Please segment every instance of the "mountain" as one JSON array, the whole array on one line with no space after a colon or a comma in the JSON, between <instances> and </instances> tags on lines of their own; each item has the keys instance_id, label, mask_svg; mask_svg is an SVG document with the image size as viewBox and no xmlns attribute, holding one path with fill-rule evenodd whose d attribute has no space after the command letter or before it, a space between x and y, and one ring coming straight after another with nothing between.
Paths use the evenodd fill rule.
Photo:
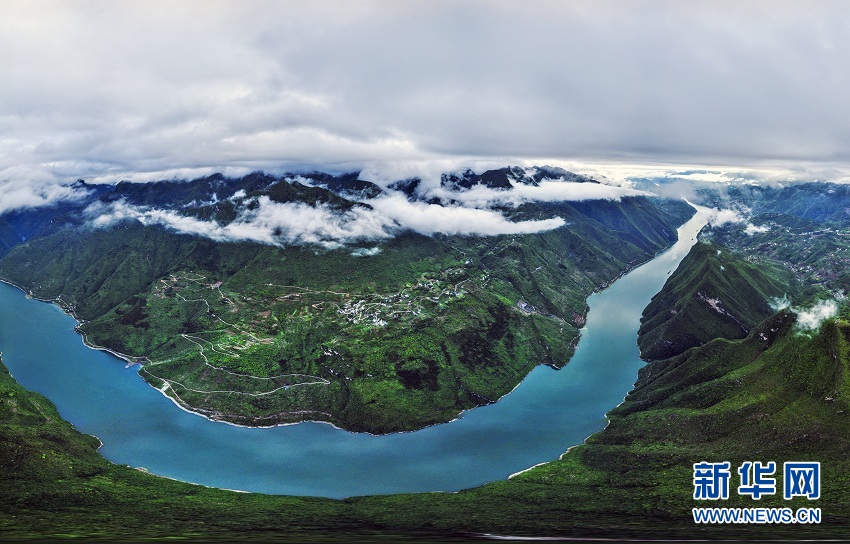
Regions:
<instances>
[{"instance_id":1,"label":"mountain","mask_svg":"<svg viewBox=\"0 0 850 544\"><path fill-rule=\"evenodd\" d=\"M693 347L702 345L716 338L737 339L745 337L753 327L774 313L770 303L794 292L794 276L789 270L775 266L756 266L739 257L726 247L699 241L692 249L644 311L638 341L642 356L647 359L662 359L677 355Z\"/></svg>"},{"instance_id":2,"label":"mountain","mask_svg":"<svg viewBox=\"0 0 850 544\"><path fill-rule=\"evenodd\" d=\"M462 172L454 173L446 173L441 176L441 185L446 188L453 189L469 189L475 186L482 186L494 189L510 190L516 183L536 186L542 181L550 181L554 180L578 183L595 182L590 178L569 172L561 168L548 166L542 166L529 169L518 167L509 167L491 170L478 174L468 169Z\"/></svg>"},{"instance_id":3,"label":"mountain","mask_svg":"<svg viewBox=\"0 0 850 544\"><path fill-rule=\"evenodd\" d=\"M791 216L822 223L850 223L850 188L846 184L826 183L796 183L782 187L751 185L740 185L732 186L727 189L728 198L733 202L738 202L750 207L752 215L773 214Z\"/></svg>"},{"instance_id":4,"label":"mountain","mask_svg":"<svg viewBox=\"0 0 850 544\"><path fill-rule=\"evenodd\" d=\"M186 182L122 183L106 187L78 186L82 195L69 213L59 207L10 215L12 230L51 213L51 227L35 231L0 259L0 276L41 298L55 300L83 322L79 328L89 343L111 349L142 365L141 376L183 407L214 419L258 427L309 419L330 422L348 429L378 433L415 429L452 419L463 409L493 402L509 391L538 363L559 367L569 360L584 321L586 296L675 241L677 227L694 212L686 203L638 196L576 202L522 202L515 205L464 207L459 204L469 189L452 180L447 204L434 204L428 195L405 194L358 179L354 174L333 175L316 173L276 176L259 173L232 179L217 175ZM494 221L512 234L490 235L422 233L386 218L387 205L403 205L412 215L464 213L472 220ZM558 169L511 169L457 177L505 195L500 180L532 185L539 180L574 179Z\"/></svg>"},{"instance_id":5,"label":"mountain","mask_svg":"<svg viewBox=\"0 0 850 544\"><path fill-rule=\"evenodd\" d=\"M805 183L781 187L733 186L726 188L725 204L746 211L746 222L734 222L706 227L699 235L700 240L644 311L638 340L644 359L661 359L673 356L717 338L736 339L745 337L751 328L775 312L779 306L792 304L804 308L826 299L843 299L850 291L850 217L844 210L850 210L850 193L845 185Z\"/></svg>"}]
</instances>

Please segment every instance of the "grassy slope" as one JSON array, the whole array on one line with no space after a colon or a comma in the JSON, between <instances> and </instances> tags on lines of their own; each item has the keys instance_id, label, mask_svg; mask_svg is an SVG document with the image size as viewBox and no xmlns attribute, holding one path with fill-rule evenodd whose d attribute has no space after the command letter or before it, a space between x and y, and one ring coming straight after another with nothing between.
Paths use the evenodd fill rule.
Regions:
<instances>
[{"instance_id":1,"label":"grassy slope","mask_svg":"<svg viewBox=\"0 0 850 544\"><path fill-rule=\"evenodd\" d=\"M766 264L755 266L738 257L726 247L701 241L692 249L644 311L638 341L643 358L653 360L675 356L693 347L702 345L715 338L738 339L745 337L751 328L774 313L768 303L769 299L787 294L794 282L793 274L786 270Z\"/></svg>"},{"instance_id":2,"label":"grassy slope","mask_svg":"<svg viewBox=\"0 0 850 544\"><path fill-rule=\"evenodd\" d=\"M370 524L353 518L348 506L336 501L321 499L265 496L230 492L191 485L149 475L125 466L112 465L97 453L98 439L77 432L61 418L50 401L19 386L3 365L0 372L0 464L2 468L0 494L0 539L46 536L157 537L203 535L225 533L234 536L243 531L272 532L281 537L298 535L307 531L318 537L324 532L370 533Z\"/></svg>"},{"instance_id":3,"label":"grassy slope","mask_svg":"<svg viewBox=\"0 0 850 544\"><path fill-rule=\"evenodd\" d=\"M95 453L96 441L73 431L44 397L23 390L4 372L0 375L1 505L0 530L4 536L86 535L162 537L172 535L245 538L244 530L259 538L282 538L365 535L448 537L484 533L548 536L760 538L817 538L846 536L850 526L850 459L850 428L845 417L850 405L850 323L839 319L828 322L819 333L808 337L795 332L792 315L781 313L767 320L742 341L717 340L675 358L650 364L643 370L635 390L610 416L612 424L561 458L511 479L456 494L427 494L356 498L343 501L241 494L178 483L108 463ZM815 502L767 497L758 502L734 495L722 506L816 506L823 509L824 523L814 526L694 526L689 513L693 506L718 506L692 501L692 463L705 460L740 462L746 460L816 460L822 462L822 498Z\"/></svg>"}]
</instances>

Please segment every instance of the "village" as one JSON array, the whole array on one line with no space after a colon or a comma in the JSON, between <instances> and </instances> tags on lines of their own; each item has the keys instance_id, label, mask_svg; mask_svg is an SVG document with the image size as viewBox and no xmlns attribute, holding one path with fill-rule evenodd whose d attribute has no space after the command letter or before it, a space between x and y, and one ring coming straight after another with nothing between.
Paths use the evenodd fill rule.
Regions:
<instances>
[{"instance_id":1,"label":"village","mask_svg":"<svg viewBox=\"0 0 850 544\"><path fill-rule=\"evenodd\" d=\"M192 272L175 273L161 279L152 290L151 298L158 304L163 304L170 308L166 313L170 315L184 315L183 330L175 331L179 337L189 342L186 347L196 351L198 362L229 373L237 372L249 376L268 376L267 366L250 363L258 346L274 344L281 333L299 323L322 322L337 334L354 326L362 331L393 326L401 326L440 314L454 301L460 300L473 290L486 285L490 276L476 272L475 277L467 267L454 267L434 273L424 273L414 282L407 283L400 291L383 293L367 292L356 293L330 289L317 289L301 286L266 283L250 292L239 293L228 291L223 281ZM326 355L334 354L324 345ZM253 353L250 357L242 358L249 352Z\"/></svg>"}]
</instances>

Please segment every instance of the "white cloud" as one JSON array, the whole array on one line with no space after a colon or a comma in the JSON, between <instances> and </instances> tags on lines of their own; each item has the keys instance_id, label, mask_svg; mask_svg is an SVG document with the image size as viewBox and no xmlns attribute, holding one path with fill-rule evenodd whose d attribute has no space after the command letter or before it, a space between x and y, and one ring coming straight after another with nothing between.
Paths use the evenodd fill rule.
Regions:
<instances>
[{"instance_id":1,"label":"white cloud","mask_svg":"<svg viewBox=\"0 0 850 544\"><path fill-rule=\"evenodd\" d=\"M731 209L711 209L708 224L714 227L718 227L729 224L740 224L743 228L743 232L749 236L760 233L768 232L771 228L766 225L757 226L749 222L745 216L749 211L742 212Z\"/></svg>"},{"instance_id":2,"label":"white cloud","mask_svg":"<svg viewBox=\"0 0 850 544\"><path fill-rule=\"evenodd\" d=\"M708 221L708 224L712 226L717 227L732 223L746 223L745 219L738 211L730 209L711 209Z\"/></svg>"},{"instance_id":3,"label":"white cloud","mask_svg":"<svg viewBox=\"0 0 850 544\"><path fill-rule=\"evenodd\" d=\"M258 206L252 210L244 208L235 220L225 225L182 215L172 211L129 205L122 201L106 205L99 203L91 205L85 212L94 227L106 227L127 219L137 220L146 225L160 225L181 233L204 236L219 241L251 241L274 245L294 245L311 244L334 247L346 242L388 238L397 226L391 221L364 208L356 207L346 212L339 212L323 205L311 206L300 203L273 203L266 195L257 199Z\"/></svg>"},{"instance_id":4,"label":"white cloud","mask_svg":"<svg viewBox=\"0 0 850 544\"><path fill-rule=\"evenodd\" d=\"M369 204L382 214L390 218L401 226L423 234L465 234L486 235L515 234L540 232L557 228L565 224L564 220L558 217L543 220L512 222L496 211L455 206L445 206L420 202L410 202L402 195L397 193L370 200Z\"/></svg>"},{"instance_id":5,"label":"white cloud","mask_svg":"<svg viewBox=\"0 0 850 544\"><path fill-rule=\"evenodd\" d=\"M179 214L173 211L130 205L123 201L106 204L98 202L89 206L84 213L93 227L107 227L124 220L136 220L146 225L159 225L182 233L203 236L219 241L251 241L274 245L319 245L331 248L347 243L368 240L383 240L406 228L425 235L442 234L478 235L520 234L540 232L564 226L565 222L559 217L542 220L512 222L497 211L431 204L420 202L410 202L399 193L370 200L371 209L364 206L356 206L346 211L335 210L325 205L312 206L301 203L276 203L265 196L257 197L254 209L243 207L235 220L225 225Z\"/></svg>"},{"instance_id":6,"label":"white cloud","mask_svg":"<svg viewBox=\"0 0 850 544\"><path fill-rule=\"evenodd\" d=\"M431 196L447 200L453 200L475 208L487 208L499 205L506 205L515 207L523 203L530 202L580 201L593 200L619 200L625 196L647 195L648 193L629 188L595 183L583 183L560 181L541 181L538 186L516 183L511 190L492 189L482 185L477 185L467 190L459 191L453 191L442 188L432 189L426 192L424 196Z\"/></svg>"},{"instance_id":7,"label":"white cloud","mask_svg":"<svg viewBox=\"0 0 850 544\"><path fill-rule=\"evenodd\" d=\"M460 174L469 169L479 174L489 170L502 168L513 165L533 167L535 163L516 157L480 158L464 156L451 158L441 157L431 157L426 159L406 160L374 160L365 162L361 168L360 179L369 181L385 188L398 181L415 178L420 180L418 191L422 194L441 190L442 175L446 173Z\"/></svg>"},{"instance_id":8,"label":"white cloud","mask_svg":"<svg viewBox=\"0 0 850 544\"><path fill-rule=\"evenodd\" d=\"M632 189L627 181L613 182L603 176L594 179L600 183L582 183L560 180L545 180L536 185L512 182L512 190L491 189L483 185L476 185L468 189L456 190L442 186L442 177L446 172L461 175L468 169L479 175L488 170L504 168L510 165L518 165L529 175L533 175L541 164L557 163L560 168L560 161L544 159L537 162L521 159L478 160L465 158L463 159L419 161L385 161L368 163L361 172L360 179L370 181L386 188L400 180L417 178L421 181L416 193L422 198L437 198L475 208L487 208L495 206L517 206L525 202L605 200L618 200L625 196L650 195L646 192Z\"/></svg>"},{"instance_id":9,"label":"white cloud","mask_svg":"<svg viewBox=\"0 0 850 544\"><path fill-rule=\"evenodd\" d=\"M764 225L758 226L748 223L744 231L747 235L751 236L758 233L764 233L770 231L770 227Z\"/></svg>"},{"instance_id":10,"label":"white cloud","mask_svg":"<svg viewBox=\"0 0 850 544\"><path fill-rule=\"evenodd\" d=\"M805 310L799 309L794 310L797 315L797 325L804 330L813 330L819 328L822 323L826 320L837 315L838 307L837 303L833 300L828 300L819 302L810 308Z\"/></svg>"},{"instance_id":11,"label":"white cloud","mask_svg":"<svg viewBox=\"0 0 850 544\"><path fill-rule=\"evenodd\" d=\"M0 172L0 214L13 210L46 206L65 201L81 200L89 191L61 183L48 173L24 167L9 167Z\"/></svg>"},{"instance_id":12,"label":"white cloud","mask_svg":"<svg viewBox=\"0 0 850 544\"><path fill-rule=\"evenodd\" d=\"M828 300L820 301L806 309L796 307L792 306L790 299L786 295L780 298L776 297L771 299L769 303L772 309L776 311L788 309L797 315L796 325L801 329L810 331L818 329L824 321L837 315L838 309L838 303L834 300Z\"/></svg>"},{"instance_id":13,"label":"white cloud","mask_svg":"<svg viewBox=\"0 0 850 544\"><path fill-rule=\"evenodd\" d=\"M787 295L783 295L783 297L774 297L768 300L768 303L775 312L784 309L791 307L791 302Z\"/></svg>"},{"instance_id":14,"label":"white cloud","mask_svg":"<svg viewBox=\"0 0 850 544\"><path fill-rule=\"evenodd\" d=\"M378 254L382 252L382 249L377 246L370 248L360 248L353 250L350 254L356 257L364 257L373 256Z\"/></svg>"}]
</instances>

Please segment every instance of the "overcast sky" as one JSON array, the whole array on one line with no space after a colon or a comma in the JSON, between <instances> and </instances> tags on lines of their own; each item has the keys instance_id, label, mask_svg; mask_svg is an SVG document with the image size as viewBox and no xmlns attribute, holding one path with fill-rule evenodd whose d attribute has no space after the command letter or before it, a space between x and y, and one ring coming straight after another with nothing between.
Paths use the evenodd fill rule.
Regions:
<instances>
[{"instance_id":1,"label":"overcast sky","mask_svg":"<svg viewBox=\"0 0 850 544\"><path fill-rule=\"evenodd\" d=\"M189 176L208 169L233 173L257 169L276 171L293 168L354 169L365 167L404 172L413 165L532 163L546 159L564 164L697 164L745 167L778 164L842 170L850 161L850 14L847 2L599 1L508 2L418 1L197 1L48 2L3 0L0 11L0 181L6 187L34 181Z\"/></svg>"}]
</instances>

